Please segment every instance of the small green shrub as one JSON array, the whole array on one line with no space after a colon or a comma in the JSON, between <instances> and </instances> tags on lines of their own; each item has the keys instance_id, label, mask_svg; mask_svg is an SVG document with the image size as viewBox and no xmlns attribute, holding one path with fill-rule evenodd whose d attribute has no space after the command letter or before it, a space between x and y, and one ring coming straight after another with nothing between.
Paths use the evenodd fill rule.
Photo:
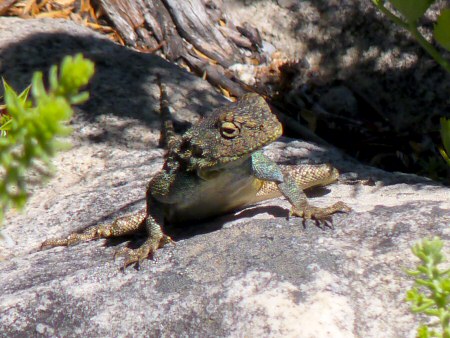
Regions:
<instances>
[{"instance_id":1,"label":"small green shrub","mask_svg":"<svg viewBox=\"0 0 450 338\"><path fill-rule=\"evenodd\" d=\"M411 310L415 313L422 313L431 317L437 317L440 322L429 325L421 325L418 330L417 336L421 338L432 337L437 337L450 338L450 270L440 270L438 265L445 261L446 257L442 254L443 242L437 237L430 240L425 239L413 246L412 251L422 262L415 270L411 270L406 273L415 277L415 284L413 288L407 292L406 300L411 303Z\"/></svg>"},{"instance_id":2,"label":"small green shrub","mask_svg":"<svg viewBox=\"0 0 450 338\"><path fill-rule=\"evenodd\" d=\"M11 207L22 208L27 200L26 175L30 170L36 169L43 179L51 170L51 158L57 150L69 146L57 139L67 135L72 131L65 123L71 118L73 112L71 106L85 102L89 97L89 92L80 92L80 88L87 85L94 72L94 64L79 54L74 57L68 56L64 58L59 68L55 65L50 68L49 75L49 89L45 90L42 72L34 73L31 85L18 95L3 79L5 108L0 116L0 222L7 208ZM30 87L32 100L29 99ZM42 171L42 165L46 169Z\"/></svg>"}]
</instances>

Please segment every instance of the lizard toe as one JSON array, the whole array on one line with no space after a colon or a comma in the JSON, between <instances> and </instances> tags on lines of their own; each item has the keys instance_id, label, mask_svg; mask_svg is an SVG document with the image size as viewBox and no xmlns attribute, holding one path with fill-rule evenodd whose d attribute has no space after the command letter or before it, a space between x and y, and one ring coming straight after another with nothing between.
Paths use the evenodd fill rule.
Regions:
<instances>
[{"instance_id":1,"label":"lizard toe","mask_svg":"<svg viewBox=\"0 0 450 338\"><path fill-rule=\"evenodd\" d=\"M339 201L331 206L330 209L334 210L334 212L342 212L346 213L352 211L352 208L348 206L348 205L341 201Z\"/></svg>"},{"instance_id":2,"label":"lizard toe","mask_svg":"<svg viewBox=\"0 0 450 338\"><path fill-rule=\"evenodd\" d=\"M312 219L319 223L323 223L327 226L332 223L331 215L338 212L348 212L352 210L352 209L342 202L337 202L331 206L323 208L317 207L312 206L308 204L301 207L292 207L291 211L291 215L301 217L305 220Z\"/></svg>"},{"instance_id":3,"label":"lizard toe","mask_svg":"<svg viewBox=\"0 0 450 338\"><path fill-rule=\"evenodd\" d=\"M53 239L48 239L41 243L40 250L42 250L45 248L50 248L58 246L68 246L68 242L67 238L51 238Z\"/></svg>"},{"instance_id":4,"label":"lizard toe","mask_svg":"<svg viewBox=\"0 0 450 338\"><path fill-rule=\"evenodd\" d=\"M149 249L141 247L137 249L123 248L115 252L114 257L115 260L118 257L124 257L123 266L123 270L128 266L134 264L138 264L142 262L144 260L148 258L152 258L153 254L153 252Z\"/></svg>"},{"instance_id":5,"label":"lizard toe","mask_svg":"<svg viewBox=\"0 0 450 338\"><path fill-rule=\"evenodd\" d=\"M150 238L145 241L139 248L135 249L131 249L126 247L119 250L115 252L114 257L115 258L122 256L124 258L123 269L132 264L139 264L143 261L148 258L152 259L155 252L158 249L169 243L174 243L172 239L168 235L164 235L160 238Z\"/></svg>"}]
</instances>

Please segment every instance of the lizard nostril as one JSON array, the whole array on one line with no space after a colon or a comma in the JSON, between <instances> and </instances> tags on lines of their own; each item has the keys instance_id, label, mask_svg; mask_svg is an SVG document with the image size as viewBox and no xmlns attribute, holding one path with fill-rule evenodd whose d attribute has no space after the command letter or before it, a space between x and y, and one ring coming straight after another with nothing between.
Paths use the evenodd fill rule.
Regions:
<instances>
[{"instance_id":1,"label":"lizard nostril","mask_svg":"<svg viewBox=\"0 0 450 338\"><path fill-rule=\"evenodd\" d=\"M193 156L197 157L202 155L203 151L203 149L197 145L193 144L191 147L192 153Z\"/></svg>"}]
</instances>

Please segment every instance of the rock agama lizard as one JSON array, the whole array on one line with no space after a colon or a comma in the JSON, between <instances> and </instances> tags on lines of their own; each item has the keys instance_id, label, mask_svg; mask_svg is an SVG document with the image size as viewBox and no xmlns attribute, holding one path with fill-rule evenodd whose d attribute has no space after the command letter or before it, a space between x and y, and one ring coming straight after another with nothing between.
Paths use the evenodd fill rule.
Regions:
<instances>
[{"instance_id":1,"label":"rock agama lizard","mask_svg":"<svg viewBox=\"0 0 450 338\"><path fill-rule=\"evenodd\" d=\"M165 139L168 150L163 168L148 184L146 195L146 210L119 218L110 224L103 224L89 228L80 233L73 233L64 238L46 240L41 247L65 246L99 238L110 238L129 234L145 229L147 236L146 241L137 249L123 248L115 254L125 256L124 265L138 263L150 256L159 248L172 241L164 232L164 223L197 220L225 213L264 200L283 195L292 205L291 214L305 219L326 220L332 214L339 211L347 212L351 209L342 202L338 202L331 206L324 208L315 207L309 204L302 189L314 186L327 185L337 180L339 175L337 170L329 165L280 166L264 155L261 149L281 136L282 126L264 99L256 94L246 94L236 103L232 103L219 108L193 126L181 136L175 134L170 114L165 86L161 84L161 112L163 124L162 133Z\"/></svg>"}]
</instances>

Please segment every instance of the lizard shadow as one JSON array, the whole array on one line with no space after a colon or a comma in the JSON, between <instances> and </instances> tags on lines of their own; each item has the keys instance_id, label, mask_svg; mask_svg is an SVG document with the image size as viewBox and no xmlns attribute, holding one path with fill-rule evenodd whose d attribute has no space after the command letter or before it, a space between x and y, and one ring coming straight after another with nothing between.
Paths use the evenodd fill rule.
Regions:
<instances>
[{"instance_id":1,"label":"lizard shadow","mask_svg":"<svg viewBox=\"0 0 450 338\"><path fill-rule=\"evenodd\" d=\"M196 220L182 223L168 224L164 225L164 232L176 242L182 240L188 239L196 236L214 232L222 229L228 225L235 226L239 224L254 223L258 222L255 216L263 214L267 214L272 219L282 218L285 220L289 219L289 209L279 205L269 205L253 204L226 214L210 217L206 219ZM107 239L105 246L110 247L116 247L128 241L126 246L132 249L140 247L146 239L145 231L140 231L131 235L112 238ZM321 187L306 190L307 197L315 197L322 196L329 192L329 188ZM320 229L324 228L318 223L313 221ZM306 226L306 222L301 220L304 227ZM266 201L265 203L271 203Z\"/></svg>"},{"instance_id":2,"label":"lizard shadow","mask_svg":"<svg viewBox=\"0 0 450 338\"><path fill-rule=\"evenodd\" d=\"M251 205L246 208L237 210L234 212L204 219L174 224L166 224L164 227L165 234L171 237L176 242L183 240L189 239L193 237L218 231L224 228L227 224L236 222L242 220L239 224L254 222L258 220L251 220L255 216L265 213L275 218L287 218L289 214L289 210L280 206L269 206ZM125 243L126 247L133 249L139 248L146 240L146 232L142 230L133 234L119 237L108 238L104 245L107 247L117 247ZM234 223L232 226L238 225Z\"/></svg>"},{"instance_id":3,"label":"lizard shadow","mask_svg":"<svg viewBox=\"0 0 450 338\"><path fill-rule=\"evenodd\" d=\"M74 119L84 125L97 121L100 115L115 115L121 118L126 117L136 120L155 129L159 129L160 125L159 108L159 91L155 76L159 74L167 85L179 89L179 95L196 98L189 102L190 111L201 115L211 110L215 100L219 95L197 86L197 77L190 73L156 55L143 53L118 45L98 35L85 32L83 34L60 31L61 32L39 32L15 40L0 49L0 75L19 93L30 84L34 72L43 71L45 82L51 65L58 65L65 56L81 53L95 63L95 73L86 89L89 91L90 97L88 101L75 110ZM103 132L96 136L78 135L83 139L92 143L109 142L115 144L124 143L126 138L123 125L118 126L108 120L101 120ZM138 148L143 146L136 141L132 145L128 141L126 145ZM0 85L0 96L4 90Z\"/></svg>"},{"instance_id":4,"label":"lizard shadow","mask_svg":"<svg viewBox=\"0 0 450 338\"><path fill-rule=\"evenodd\" d=\"M265 213L276 218L288 216L288 210L280 206L274 205L271 206L251 205L243 209L239 209L230 213L205 219L182 224L175 224L165 227L166 231L175 241L187 239L192 237L217 231L223 229L228 224L232 224L241 220L244 223L254 222L253 218L257 215Z\"/></svg>"},{"instance_id":5,"label":"lizard shadow","mask_svg":"<svg viewBox=\"0 0 450 338\"><path fill-rule=\"evenodd\" d=\"M277 199L272 199L275 202L271 205L262 205L259 203L246 206L233 212L198 221L194 223L192 222L181 224L176 224L165 227L166 233L172 237L175 241L187 239L199 235L213 232L222 229L228 224L234 225L246 223L256 223L259 221L255 217L262 214L266 214L272 219L282 218L286 220L290 218L290 209L283 206L278 205ZM313 197L318 197L327 194L330 190L325 187L316 187L305 191L308 198ZM270 203L271 200L267 200L262 203ZM317 226L321 227L321 225L314 221ZM302 220L304 227L306 223Z\"/></svg>"}]
</instances>

